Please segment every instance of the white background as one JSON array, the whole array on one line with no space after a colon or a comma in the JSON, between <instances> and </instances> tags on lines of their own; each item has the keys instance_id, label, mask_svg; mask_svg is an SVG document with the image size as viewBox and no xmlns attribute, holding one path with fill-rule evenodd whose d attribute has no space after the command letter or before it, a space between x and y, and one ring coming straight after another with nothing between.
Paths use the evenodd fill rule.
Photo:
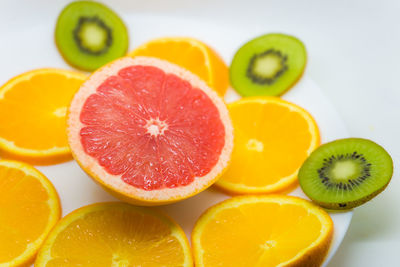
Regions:
<instances>
[{"instance_id":1,"label":"white background","mask_svg":"<svg viewBox=\"0 0 400 267\"><path fill-rule=\"evenodd\" d=\"M309 76L320 86L339 112L352 136L369 138L384 146L391 154L394 160L395 172L391 183L386 191L367 204L356 209L347 236L328 267L370 267L381 266L390 267L400 266L400 210L398 206L400 202L400 189L399 174L396 167L400 162L400 86L398 81L400 76L400 1L392 0L371 1L341 0L330 1L314 0L307 1L293 0L256 1L212 0L195 1L183 0L148 0L144 1L110 0L105 2L118 12L129 10L139 13L150 13L207 19L216 23L231 23L233 27L238 24L242 27L262 27L296 35L306 44L309 56L307 71ZM8 24L19 25L26 25L26 18L31 21L32 25L51 10L58 10L68 1L42 0L24 1L23 5L17 0L8 1L0 0L0 16L10 23L0 25L0 33L7 30ZM0 50L0 55L7 52ZM8 42L1 38L0 42Z\"/></svg>"}]
</instances>

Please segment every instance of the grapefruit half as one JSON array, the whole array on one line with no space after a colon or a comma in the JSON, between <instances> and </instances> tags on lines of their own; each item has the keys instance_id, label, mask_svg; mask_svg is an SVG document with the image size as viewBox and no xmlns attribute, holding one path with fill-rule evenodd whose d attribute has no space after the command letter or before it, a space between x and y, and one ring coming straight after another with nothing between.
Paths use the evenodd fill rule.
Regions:
<instances>
[{"instance_id":1,"label":"grapefruit half","mask_svg":"<svg viewBox=\"0 0 400 267\"><path fill-rule=\"evenodd\" d=\"M117 60L103 67L90 76L75 95L69 108L67 123L68 140L73 155L82 168L96 181L117 197L132 204L151 205L166 204L190 197L204 190L216 181L226 168L230 160L233 146L233 129L226 105L220 97L197 76L178 66L159 59L147 57L125 57Z\"/></svg>"}]
</instances>

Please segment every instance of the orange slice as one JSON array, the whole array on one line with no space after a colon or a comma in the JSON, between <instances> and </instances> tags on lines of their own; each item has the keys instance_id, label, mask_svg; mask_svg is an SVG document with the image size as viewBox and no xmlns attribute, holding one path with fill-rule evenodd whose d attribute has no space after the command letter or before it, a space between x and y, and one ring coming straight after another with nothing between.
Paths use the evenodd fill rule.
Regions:
<instances>
[{"instance_id":1,"label":"orange slice","mask_svg":"<svg viewBox=\"0 0 400 267\"><path fill-rule=\"evenodd\" d=\"M178 65L190 71L198 76L207 83L207 84L221 95L224 95L229 85L229 72L227 66L219 55L211 48L202 42L193 38L183 37L166 37L164 38L154 39L140 46L128 54L130 57L141 56L155 57L166 60Z\"/></svg>"},{"instance_id":2,"label":"orange slice","mask_svg":"<svg viewBox=\"0 0 400 267\"><path fill-rule=\"evenodd\" d=\"M0 163L0 266L21 266L26 265L32 262L35 255L47 235L60 217L61 209L59 199L56 190L48 179L38 171L32 167L26 164L18 162L1 160Z\"/></svg>"},{"instance_id":3,"label":"orange slice","mask_svg":"<svg viewBox=\"0 0 400 267\"><path fill-rule=\"evenodd\" d=\"M188 241L182 229L169 218L149 208L137 207L122 203L100 203L84 207L74 211L62 219L50 234L39 252L34 266L38 267L45 266L49 267L54 266L85 266L89 267L110 266L179 266L187 267L193 266L191 251Z\"/></svg>"},{"instance_id":4,"label":"orange slice","mask_svg":"<svg viewBox=\"0 0 400 267\"><path fill-rule=\"evenodd\" d=\"M298 171L304 161L320 143L319 131L315 121L307 111L296 105L276 97L249 97L229 104L229 109L235 133L234 147L231 164L221 179L217 181L216 185L227 192L235 194L264 193L283 191L287 190L296 184Z\"/></svg>"},{"instance_id":5,"label":"orange slice","mask_svg":"<svg viewBox=\"0 0 400 267\"><path fill-rule=\"evenodd\" d=\"M333 223L329 215L321 208L301 198L284 196L243 196L229 199L212 207L203 214L197 222L192 233L192 242L194 254L195 265L199 267L211 267L218 266L223 267L250 266L254 267L273 266L283 267L288 266L320 266L328 251L333 233Z\"/></svg>"},{"instance_id":6,"label":"orange slice","mask_svg":"<svg viewBox=\"0 0 400 267\"><path fill-rule=\"evenodd\" d=\"M66 135L65 118L67 107L73 95L86 78L86 75L76 72L57 69L37 69L17 76L10 80L0 88L0 152L2 156L26 161L36 164L46 164L58 162L71 158Z\"/></svg>"}]
</instances>

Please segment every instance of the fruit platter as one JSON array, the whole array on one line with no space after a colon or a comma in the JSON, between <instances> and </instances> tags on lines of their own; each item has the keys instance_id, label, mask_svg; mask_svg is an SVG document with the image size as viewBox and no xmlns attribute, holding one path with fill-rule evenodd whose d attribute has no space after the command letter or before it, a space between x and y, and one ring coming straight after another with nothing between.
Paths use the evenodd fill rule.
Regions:
<instances>
[{"instance_id":1,"label":"fruit platter","mask_svg":"<svg viewBox=\"0 0 400 267\"><path fill-rule=\"evenodd\" d=\"M393 165L390 155L375 141L350 136L334 108L307 72L308 50L300 36L261 29L245 29L203 21L163 16L116 13L112 7L93 1L74 1L54 11L56 15L28 30L8 38L20 56L4 55L3 62L15 62L3 70L0 83L0 266L210 266L326 266L343 239L355 208L367 202L386 188L392 176ZM23 46L31 38L30 47Z\"/></svg>"}]
</instances>

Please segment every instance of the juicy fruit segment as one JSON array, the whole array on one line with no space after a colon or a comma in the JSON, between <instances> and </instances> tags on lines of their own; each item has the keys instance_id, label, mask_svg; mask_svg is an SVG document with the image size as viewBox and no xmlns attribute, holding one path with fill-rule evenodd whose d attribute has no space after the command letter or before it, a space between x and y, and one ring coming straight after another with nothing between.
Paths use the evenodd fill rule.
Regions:
<instances>
[{"instance_id":1,"label":"juicy fruit segment","mask_svg":"<svg viewBox=\"0 0 400 267\"><path fill-rule=\"evenodd\" d=\"M69 142L74 156L83 168L98 182L122 199L138 204L164 203L188 197L207 188L219 177L226 167L229 160L233 144L232 128L227 109L221 98L196 76L177 66L155 58L138 57L134 59L126 57L104 67L91 76L74 97L69 110L68 127Z\"/></svg>"},{"instance_id":2,"label":"juicy fruit segment","mask_svg":"<svg viewBox=\"0 0 400 267\"><path fill-rule=\"evenodd\" d=\"M217 181L216 185L224 190L235 194L262 193L282 191L293 185L296 181L297 172L301 165L308 156L319 144L319 129L310 114L298 106L275 97L254 97L252 98L244 98L228 105L235 132L235 143L231 163L224 175Z\"/></svg>"},{"instance_id":3,"label":"juicy fruit segment","mask_svg":"<svg viewBox=\"0 0 400 267\"><path fill-rule=\"evenodd\" d=\"M244 197L234 197L212 207L203 214L197 222L192 234L192 240L195 262L195 266L227 266L231 267L240 266L320 266L329 248L333 232L333 223L328 214L322 209L303 199L285 196L248 196Z\"/></svg>"},{"instance_id":4,"label":"juicy fruit segment","mask_svg":"<svg viewBox=\"0 0 400 267\"><path fill-rule=\"evenodd\" d=\"M65 7L59 16L56 27L55 38L57 46L65 60L73 66L83 70L92 71L109 62L126 54L128 46L128 35L127 30L123 22L117 14L104 5L93 1L75 1Z\"/></svg>"},{"instance_id":5,"label":"juicy fruit segment","mask_svg":"<svg viewBox=\"0 0 400 267\"><path fill-rule=\"evenodd\" d=\"M39 69L24 73L10 80L0 88L0 124L8 127L0 127L0 152L3 157L15 158L37 164L45 164L58 162L67 159L71 158L70 152L68 146L65 131L65 118L67 107L72 97L86 78L86 76L77 72L55 69Z\"/></svg>"},{"instance_id":6,"label":"juicy fruit segment","mask_svg":"<svg viewBox=\"0 0 400 267\"><path fill-rule=\"evenodd\" d=\"M52 184L40 173L31 166L19 162L0 160L0 167L0 265L11 266L18 266L30 263L47 235L60 217L60 203L56 192Z\"/></svg>"},{"instance_id":7,"label":"juicy fruit segment","mask_svg":"<svg viewBox=\"0 0 400 267\"><path fill-rule=\"evenodd\" d=\"M228 68L220 56L211 48L202 42L193 38L173 37L161 38L152 40L140 46L128 54L130 57L141 56L156 57L178 65L190 71L198 76L207 83L207 84L221 95L224 95L229 85Z\"/></svg>"},{"instance_id":8,"label":"juicy fruit segment","mask_svg":"<svg viewBox=\"0 0 400 267\"><path fill-rule=\"evenodd\" d=\"M312 153L309 158L305 161L299 172L299 182L304 192L315 202L324 207L332 209L349 209L361 205L383 191L391 179L393 171L393 164L390 155L379 145L369 140L357 138L349 138L334 141L323 145Z\"/></svg>"},{"instance_id":9,"label":"juicy fruit segment","mask_svg":"<svg viewBox=\"0 0 400 267\"><path fill-rule=\"evenodd\" d=\"M244 96L271 95L275 96L280 95L294 85L296 81L300 78L304 70L307 59L306 51L303 43L295 37L283 34L267 34L256 38L248 42L239 49L235 55L230 67L230 77L232 85L238 93Z\"/></svg>"},{"instance_id":10,"label":"juicy fruit segment","mask_svg":"<svg viewBox=\"0 0 400 267\"><path fill-rule=\"evenodd\" d=\"M97 159L99 163L112 175L120 175L123 181L135 187L147 190L184 186L193 182L194 178L203 176L208 173L217 162L225 141L225 131L217 109L209 97L201 90L193 87L187 82L173 74L167 74L157 67L137 65L121 69L117 75L110 77L98 87L97 92L88 97L83 107L80 119L85 126L80 131L82 145L86 153Z\"/></svg>"},{"instance_id":11,"label":"juicy fruit segment","mask_svg":"<svg viewBox=\"0 0 400 267\"><path fill-rule=\"evenodd\" d=\"M170 219L161 214L147 208L141 208L121 203L101 203L84 207L69 214L59 222L50 234L38 255L35 266L86 266L193 266L189 243L182 229Z\"/></svg>"}]
</instances>

